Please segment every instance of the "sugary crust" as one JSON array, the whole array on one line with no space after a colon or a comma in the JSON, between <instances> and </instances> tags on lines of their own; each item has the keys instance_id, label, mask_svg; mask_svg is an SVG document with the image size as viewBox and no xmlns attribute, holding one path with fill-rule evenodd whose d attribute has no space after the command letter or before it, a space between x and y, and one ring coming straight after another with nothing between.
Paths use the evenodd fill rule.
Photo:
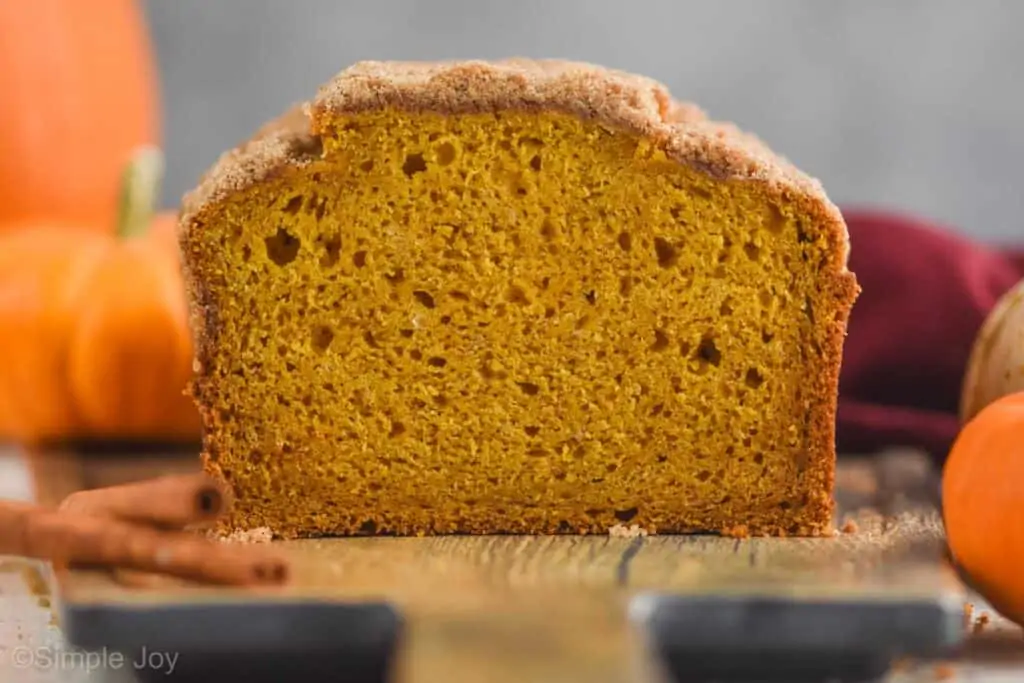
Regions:
<instances>
[{"instance_id":1,"label":"sugary crust","mask_svg":"<svg viewBox=\"0 0 1024 683\"><path fill-rule=\"evenodd\" d=\"M195 243L195 231L202 231L205 211L234 194L286 170L308 164L322 155L321 138L337 116L388 107L404 110L453 114L509 110L558 111L594 121L608 128L643 135L661 147L669 158L719 178L760 183L770 194L794 200L825 234L831 259L821 267L819 286L833 301L820 314L814 350L824 362L805 395L811 400L808 451L811 456L806 475L814 496L806 502L798 523L722 530L737 535L794 533L816 535L827 533L832 527L836 394L847 318L860 289L847 267L850 240L841 214L826 196L819 183L770 150L763 142L727 123L711 121L695 105L674 101L665 86L649 79L582 63L513 59L495 63L475 62L438 63L362 62L342 72L322 88L310 103L296 106L258 131L250 140L223 155L183 201L179 236L186 255ZM191 389L208 425L218 419L202 399L203 362L216 344L217 312L209 298L200 273L192 273L186 256L185 275L192 303L192 323L197 346L196 379ZM216 469L212 452L205 453L207 466ZM208 451L217 445L208 441Z\"/></svg>"}]
</instances>

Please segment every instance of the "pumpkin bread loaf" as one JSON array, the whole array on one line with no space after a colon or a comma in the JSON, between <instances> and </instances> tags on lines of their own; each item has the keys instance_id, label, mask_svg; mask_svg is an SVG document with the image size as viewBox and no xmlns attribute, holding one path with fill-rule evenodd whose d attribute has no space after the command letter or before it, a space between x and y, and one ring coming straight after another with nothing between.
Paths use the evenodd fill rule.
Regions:
<instances>
[{"instance_id":1,"label":"pumpkin bread loaf","mask_svg":"<svg viewBox=\"0 0 1024 683\"><path fill-rule=\"evenodd\" d=\"M236 500L225 531L267 527L280 537L385 533L603 533L623 522L656 532L819 534L831 529L836 394L846 322L859 288L847 265L848 239L843 219L818 185L753 138L673 99L652 80L578 63L511 60L495 63L360 63L336 76L307 105L296 108L220 159L185 201L180 233L197 341L196 373L191 390L205 422L205 467L232 487Z\"/></svg>"}]
</instances>

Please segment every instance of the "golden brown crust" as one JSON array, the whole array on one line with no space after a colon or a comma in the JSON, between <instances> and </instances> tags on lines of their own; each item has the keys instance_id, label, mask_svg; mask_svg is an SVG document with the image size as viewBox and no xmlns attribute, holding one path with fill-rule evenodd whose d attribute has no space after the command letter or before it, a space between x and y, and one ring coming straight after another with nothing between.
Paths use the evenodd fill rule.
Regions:
<instances>
[{"instance_id":1,"label":"golden brown crust","mask_svg":"<svg viewBox=\"0 0 1024 683\"><path fill-rule=\"evenodd\" d=\"M806 475L818 495L806 501L797 527L787 521L789 533L820 535L832 529L835 423L838 380L848 314L860 289L847 268L849 241L845 223L818 183L769 149L762 141L730 124L709 120L698 107L673 100L666 87L650 79L580 63L515 59L495 63L475 62L436 63L362 62L342 72L321 88L310 104L292 108L239 147L224 154L183 202L180 238L186 253L194 232L201 230L206 209L245 189L290 168L300 168L321 156L321 137L337 116L382 108L450 114L510 110L559 111L592 120L606 127L645 136L663 149L669 158L719 178L759 183L775 195L795 200L825 234L832 260L822 266L820 285L835 305L822 314L814 351L823 359L825 371L809 381L807 450L812 455ZM218 418L204 407L201 395L204 359L216 343L217 315L197 274L190 273L186 259L186 281L191 297L197 353L197 379L192 388L208 426ZM787 529L771 527L735 530L738 534L785 533ZM206 453L207 466L216 470L214 454Z\"/></svg>"}]
</instances>

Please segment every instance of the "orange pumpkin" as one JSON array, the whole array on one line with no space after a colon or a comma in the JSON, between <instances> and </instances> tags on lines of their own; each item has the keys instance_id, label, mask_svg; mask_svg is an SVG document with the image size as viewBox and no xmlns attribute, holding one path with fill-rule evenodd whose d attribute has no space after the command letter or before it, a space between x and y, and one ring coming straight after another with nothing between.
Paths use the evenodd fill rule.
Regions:
<instances>
[{"instance_id":1,"label":"orange pumpkin","mask_svg":"<svg viewBox=\"0 0 1024 683\"><path fill-rule=\"evenodd\" d=\"M159 123L157 79L145 20L135 0L0 0L0 232L39 218L60 223L71 229L110 231L115 223L119 178L135 147L157 143Z\"/></svg>"},{"instance_id":2,"label":"orange pumpkin","mask_svg":"<svg viewBox=\"0 0 1024 683\"><path fill-rule=\"evenodd\" d=\"M198 411L183 393L191 374L192 345L187 322L187 309L175 236L175 217L165 213L154 218L149 210L162 161L158 152L147 150L140 154L127 175L120 229L116 235L77 230L72 226L42 222L20 224L16 230L0 233L0 416L0 436L26 443L69 440L137 439L167 441L194 441L200 436Z\"/></svg>"},{"instance_id":3,"label":"orange pumpkin","mask_svg":"<svg viewBox=\"0 0 1024 683\"><path fill-rule=\"evenodd\" d=\"M964 427L953 446L944 468L942 487L943 514L950 552L976 589L1003 615L1024 626L1024 489L1024 392L1017 392L998 399L984 408Z\"/></svg>"}]
</instances>

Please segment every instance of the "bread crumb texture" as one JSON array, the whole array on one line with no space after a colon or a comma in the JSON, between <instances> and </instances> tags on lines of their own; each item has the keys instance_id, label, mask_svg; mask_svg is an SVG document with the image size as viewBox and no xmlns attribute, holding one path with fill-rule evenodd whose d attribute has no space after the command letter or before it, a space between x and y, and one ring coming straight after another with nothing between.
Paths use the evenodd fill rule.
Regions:
<instances>
[{"instance_id":1,"label":"bread crumb texture","mask_svg":"<svg viewBox=\"0 0 1024 683\"><path fill-rule=\"evenodd\" d=\"M334 78L308 106L294 109L219 161L185 203L181 234L198 348L193 394L205 418L205 467L234 489L230 528L266 527L284 537L332 534L600 533L625 525L660 533L699 531L818 535L831 530L835 401L843 337L858 285L846 268L847 236L841 217L816 185L754 139L671 99L655 82L585 65L514 60L495 64L360 64Z\"/></svg>"}]
</instances>

